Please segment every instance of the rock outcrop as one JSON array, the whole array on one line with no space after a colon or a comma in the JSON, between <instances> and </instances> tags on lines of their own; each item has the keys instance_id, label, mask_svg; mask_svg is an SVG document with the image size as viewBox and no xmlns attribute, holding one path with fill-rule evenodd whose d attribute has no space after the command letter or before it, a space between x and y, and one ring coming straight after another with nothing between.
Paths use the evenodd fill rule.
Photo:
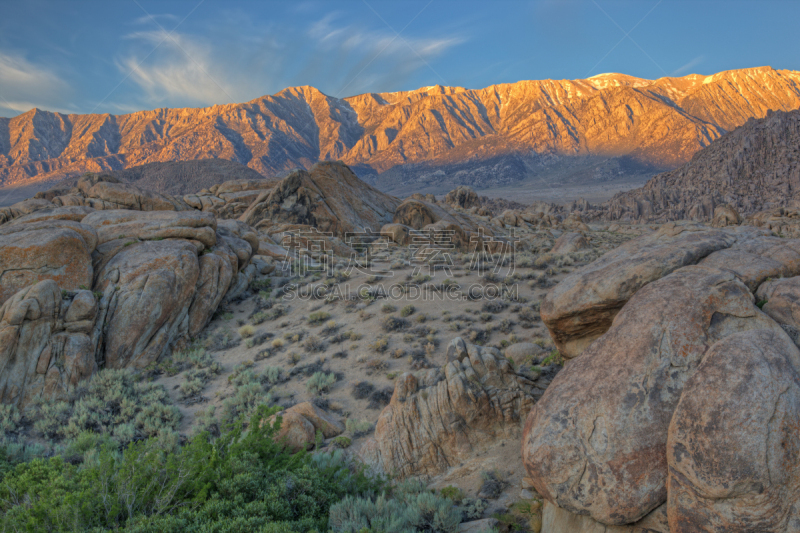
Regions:
<instances>
[{"instance_id":1,"label":"rock outcrop","mask_svg":"<svg viewBox=\"0 0 800 533\"><path fill-rule=\"evenodd\" d=\"M666 446L668 425L687 379L695 372L710 344L736 332L779 327L756 307L749 289L731 273L700 266L689 266L651 283L637 291L615 318L611 328L558 374L527 419L523 459L538 492L561 507L611 525L633 523L665 501L667 473Z\"/></svg>"},{"instance_id":2,"label":"rock outcrop","mask_svg":"<svg viewBox=\"0 0 800 533\"><path fill-rule=\"evenodd\" d=\"M546 500L544 522L553 531L663 532L796 531L800 525L796 504L800 482L800 436L800 355L795 303L800 295L798 279L800 268L799 241L777 238L747 227L715 229L669 225L654 233L634 240L567 278L547 295L553 337L574 356L556 376L528 416L523 437L523 459L532 484ZM566 294L572 294L574 314L562 314L563 322L552 321L552 309L566 309ZM628 294L617 313L610 310L608 294ZM645 265L655 256L668 273ZM607 329L590 329L613 314ZM594 276L606 267L610 284ZM630 257L633 266L627 268L621 257ZM582 324L583 330L558 327Z\"/></svg>"},{"instance_id":3,"label":"rock outcrop","mask_svg":"<svg viewBox=\"0 0 800 533\"><path fill-rule=\"evenodd\" d=\"M184 340L199 334L224 299L240 296L256 276L270 268L264 259L251 263L260 246L258 234L249 226L236 220L216 220L213 214L170 203L159 196L131 194L116 181L86 177L79 180L87 194L85 203L59 207L48 200L27 203L25 208L6 211L6 222L0 226L0 305L0 328L4 343L0 357L0 401L23 408L32 401L64 398L82 380L91 376L98 368L146 367ZM120 205L131 205L142 210L109 208Z\"/></svg>"},{"instance_id":4,"label":"rock outcrop","mask_svg":"<svg viewBox=\"0 0 800 533\"><path fill-rule=\"evenodd\" d=\"M672 533L685 533L701 531L730 532L768 531L786 533L800 530L800 510L796 504L800 499L800 435L800 351L780 329L772 328L737 333L719 341L708 349L702 361L684 387L684 392L671 420L667 448L669 468L669 496L667 510Z\"/></svg>"},{"instance_id":5,"label":"rock outcrop","mask_svg":"<svg viewBox=\"0 0 800 533\"><path fill-rule=\"evenodd\" d=\"M557 238L550 252L554 254L560 255L573 253L589 247L589 242L585 235L581 233L571 232L567 232Z\"/></svg>"},{"instance_id":6,"label":"rock outcrop","mask_svg":"<svg viewBox=\"0 0 800 533\"><path fill-rule=\"evenodd\" d=\"M345 165L339 162L325 162L314 165L310 171L300 170L294 171L268 191L262 192L239 219L254 228L268 230L276 226L282 226L291 229L313 228L323 233L330 233L339 238L345 238L348 233L369 231L377 235L382 226L392 221L392 216L400 201L377 190L362 181Z\"/></svg>"},{"instance_id":7,"label":"rock outcrop","mask_svg":"<svg viewBox=\"0 0 800 533\"><path fill-rule=\"evenodd\" d=\"M398 377L390 404L383 410L376 425L374 437L363 446L362 455L366 462L378 470L403 477L414 475L432 475L438 473L487 446L498 437L518 435L522 418L533 404L534 384L527 378L516 373L508 361L494 348L484 348L466 343L460 338L455 338L447 348L447 363L445 367L404 374Z\"/></svg>"},{"instance_id":8,"label":"rock outcrop","mask_svg":"<svg viewBox=\"0 0 800 533\"><path fill-rule=\"evenodd\" d=\"M23 406L34 400L50 400L65 399L70 391L81 381L90 377L97 369L94 344L90 336L96 313L96 304L94 296L90 291L77 291L70 300L64 300L58 283L53 280L44 280L18 291L0 307L0 402Z\"/></svg>"},{"instance_id":9,"label":"rock outcrop","mask_svg":"<svg viewBox=\"0 0 800 533\"><path fill-rule=\"evenodd\" d=\"M0 303L4 302L21 289L47 279L55 280L58 286L66 290L74 290L92 287L93 271L91 255L98 243L97 232L90 226L69 220L59 220L40 220L24 224L8 224L0 226Z\"/></svg>"},{"instance_id":10,"label":"rock outcrop","mask_svg":"<svg viewBox=\"0 0 800 533\"><path fill-rule=\"evenodd\" d=\"M317 430L321 433L324 439L329 439L342 434L345 430L344 424L331 414L310 402L305 402L295 405L278 413L271 418L272 422L277 417L281 417L281 425L274 438L294 451L305 450L314 447Z\"/></svg>"},{"instance_id":11,"label":"rock outcrop","mask_svg":"<svg viewBox=\"0 0 800 533\"><path fill-rule=\"evenodd\" d=\"M592 217L613 220L669 221L683 219L713 222L715 226L739 224L742 215L748 216L760 211L782 207L795 208L800 200L800 161L797 157L796 148L800 142L800 110L769 112L765 118L749 120L738 128L718 139L695 154L689 162L677 169L655 176L642 188L618 194L604 205L592 212Z\"/></svg>"},{"instance_id":12,"label":"rock outcrop","mask_svg":"<svg viewBox=\"0 0 800 533\"><path fill-rule=\"evenodd\" d=\"M577 356L593 341L608 330L614 317L633 294L643 286L664 276L681 267L696 263L713 252L729 247L738 241L734 233L721 230L709 230L701 225L683 224L667 224L655 232L630 241L606 254L599 259L569 275L546 295L541 306L541 316L563 356L568 358Z\"/></svg>"},{"instance_id":13,"label":"rock outcrop","mask_svg":"<svg viewBox=\"0 0 800 533\"><path fill-rule=\"evenodd\" d=\"M479 208L481 205L481 201L479 197L472 188L465 186L460 186L450 191L445 197L443 201L452 207L456 207L464 209Z\"/></svg>"}]
</instances>

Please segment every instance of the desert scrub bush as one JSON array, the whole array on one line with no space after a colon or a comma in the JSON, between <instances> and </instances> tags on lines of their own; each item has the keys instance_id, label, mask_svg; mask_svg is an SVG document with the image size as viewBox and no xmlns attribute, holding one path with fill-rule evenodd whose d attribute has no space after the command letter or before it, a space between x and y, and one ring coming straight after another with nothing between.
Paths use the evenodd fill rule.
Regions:
<instances>
[{"instance_id":1,"label":"desert scrub bush","mask_svg":"<svg viewBox=\"0 0 800 533\"><path fill-rule=\"evenodd\" d=\"M284 347L285 343L284 339L279 338L275 338L271 343L272 348L278 350L279 350Z\"/></svg>"},{"instance_id":2,"label":"desert scrub bush","mask_svg":"<svg viewBox=\"0 0 800 533\"><path fill-rule=\"evenodd\" d=\"M283 368L278 366L267 366L262 370L261 377L261 381L265 383L273 386L283 382L287 379L285 372Z\"/></svg>"},{"instance_id":3,"label":"desert scrub bush","mask_svg":"<svg viewBox=\"0 0 800 533\"><path fill-rule=\"evenodd\" d=\"M505 310L508 306L508 304L502 300L496 299L484 302L481 307L481 311L485 313L496 314L501 312Z\"/></svg>"},{"instance_id":4,"label":"desert scrub bush","mask_svg":"<svg viewBox=\"0 0 800 533\"><path fill-rule=\"evenodd\" d=\"M245 325L241 327L238 330L239 335L243 338L247 338L252 337L255 331L253 326L251 325Z\"/></svg>"},{"instance_id":5,"label":"desert scrub bush","mask_svg":"<svg viewBox=\"0 0 800 533\"><path fill-rule=\"evenodd\" d=\"M353 385L351 393L352 397L356 399L364 399L368 398L375 389L374 385L367 381L363 381L357 383Z\"/></svg>"},{"instance_id":6,"label":"desert scrub bush","mask_svg":"<svg viewBox=\"0 0 800 533\"><path fill-rule=\"evenodd\" d=\"M495 499L500 496L508 485L508 482L503 479L497 471L485 471L481 473L482 485L479 491L479 496L483 496L490 499Z\"/></svg>"},{"instance_id":7,"label":"desert scrub bush","mask_svg":"<svg viewBox=\"0 0 800 533\"><path fill-rule=\"evenodd\" d=\"M186 372L184 381L180 384L179 388L180 394L182 399L188 399L198 397L212 378L221 372L221 366L216 363L209 367L192 369Z\"/></svg>"},{"instance_id":8,"label":"desert scrub bush","mask_svg":"<svg viewBox=\"0 0 800 533\"><path fill-rule=\"evenodd\" d=\"M413 305L410 304L405 306L400 310L400 315L403 317L407 317L414 313L416 309Z\"/></svg>"},{"instance_id":9,"label":"desert scrub bush","mask_svg":"<svg viewBox=\"0 0 800 533\"><path fill-rule=\"evenodd\" d=\"M303 345L306 350L311 353L321 352L326 349L326 343L315 335L311 335L304 341Z\"/></svg>"},{"instance_id":10,"label":"desert scrub bush","mask_svg":"<svg viewBox=\"0 0 800 533\"><path fill-rule=\"evenodd\" d=\"M1 505L0 526L5 531L41 531L58 532L119 530L139 533L152 532L175 533L182 531L268 531L274 533L293 531L329 531L329 507L349 496L364 496L383 490L381 479L367 477L363 469L350 462L341 449L312 455L304 452L293 454L274 440L281 422L265 423L277 410L260 406L249 420L239 420L216 437L205 431L197 433L184 444L169 436L138 441L120 449L92 436L81 438L81 445L92 458L77 464L60 456L12 465L5 455L0 459L4 473L0 494Z\"/></svg>"},{"instance_id":11,"label":"desert scrub bush","mask_svg":"<svg viewBox=\"0 0 800 533\"><path fill-rule=\"evenodd\" d=\"M247 419L262 405L270 405L273 401L272 395L267 392L258 378L251 370L246 370L234 384L234 391L232 395L223 401L223 405L222 422L229 424L240 418Z\"/></svg>"},{"instance_id":12,"label":"desert scrub bush","mask_svg":"<svg viewBox=\"0 0 800 533\"><path fill-rule=\"evenodd\" d=\"M422 482L415 480L411 480L400 483L396 486L390 496L384 493L374 498L362 498L347 496L330 508L329 523L330 530L335 533L357 533L363 531L415 531L435 533L456 533L462 520L462 511L449 499L428 491Z\"/></svg>"},{"instance_id":13,"label":"desert scrub bush","mask_svg":"<svg viewBox=\"0 0 800 533\"><path fill-rule=\"evenodd\" d=\"M321 324L330 318L332 316L326 311L317 311L310 313L307 320L309 324L313 325L317 325Z\"/></svg>"},{"instance_id":14,"label":"desert scrub bush","mask_svg":"<svg viewBox=\"0 0 800 533\"><path fill-rule=\"evenodd\" d=\"M382 313L391 313L396 311L397 307L393 305L388 303L384 303L381 308Z\"/></svg>"},{"instance_id":15,"label":"desert scrub bush","mask_svg":"<svg viewBox=\"0 0 800 533\"><path fill-rule=\"evenodd\" d=\"M205 344L205 348L212 352L217 351L221 351L233 348L239 345L241 341L241 339L235 336L232 330L228 328L222 328L206 338Z\"/></svg>"},{"instance_id":16,"label":"desert scrub bush","mask_svg":"<svg viewBox=\"0 0 800 533\"><path fill-rule=\"evenodd\" d=\"M539 313L531 307L522 307L519 312L518 316L523 326L527 325L529 328L532 323L540 321Z\"/></svg>"},{"instance_id":17,"label":"desert scrub bush","mask_svg":"<svg viewBox=\"0 0 800 533\"><path fill-rule=\"evenodd\" d=\"M368 421L364 420L357 420L348 418L345 423L346 431L353 435L354 437L358 437L366 434L370 432L373 428L372 424Z\"/></svg>"},{"instance_id":18,"label":"desert scrub bush","mask_svg":"<svg viewBox=\"0 0 800 533\"><path fill-rule=\"evenodd\" d=\"M384 337L380 337L370 344L370 348L376 352L381 353L385 352L388 348L389 344L388 339Z\"/></svg>"},{"instance_id":19,"label":"desert scrub bush","mask_svg":"<svg viewBox=\"0 0 800 533\"><path fill-rule=\"evenodd\" d=\"M345 436L337 436L332 439L330 443L332 447L341 449L345 449L349 447L352 443L351 439Z\"/></svg>"},{"instance_id":20,"label":"desert scrub bush","mask_svg":"<svg viewBox=\"0 0 800 533\"><path fill-rule=\"evenodd\" d=\"M76 402L33 402L31 419L35 421L33 427L34 433L53 439L74 438L84 431L110 435L116 442L123 444L131 441L154 436L163 431L176 431L181 418L180 411L172 404L166 391L162 386L145 382L138 382L130 369L102 369L75 393Z\"/></svg>"},{"instance_id":21,"label":"desert scrub bush","mask_svg":"<svg viewBox=\"0 0 800 533\"><path fill-rule=\"evenodd\" d=\"M247 348L252 348L256 346L260 346L268 340L273 337L273 334L264 332L257 334L250 338L246 339L245 344Z\"/></svg>"},{"instance_id":22,"label":"desert scrub bush","mask_svg":"<svg viewBox=\"0 0 800 533\"><path fill-rule=\"evenodd\" d=\"M322 330L324 333L328 334L335 333L339 326L337 324L335 320L328 320Z\"/></svg>"},{"instance_id":23,"label":"desert scrub bush","mask_svg":"<svg viewBox=\"0 0 800 533\"><path fill-rule=\"evenodd\" d=\"M381 322L381 326L384 331L389 332L398 331L408 327L409 323L406 319L394 316L386 316Z\"/></svg>"},{"instance_id":24,"label":"desert scrub bush","mask_svg":"<svg viewBox=\"0 0 800 533\"><path fill-rule=\"evenodd\" d=\"M258 325L266 321L272 321L285 315L288 313L288 308L283 305L275 305L270 309L260 310L253 314L250 319L252 324Z\"/></svg>"},{"instance_id":25,"label":"desert scrub bush","mask_svg":"<svg viewBox=\"0 0 800 533\"><path fill-rule=\"evenodd\" d=\"M444 497L449 499L456 503L460 502L465 496L464 492L460 489L451 485L440 489L440 494Z\"/></svg>"},{"instance_id":26,"label":"desert scrub bush","mask_svg":"<svg viewBox=\"0 0 800 533\"><path fill-rule=\"evenodd\" d=\"M394 391L394 387L388 387L372 392L369 397L370 401L367 408L370 409L381 409L390 403Z\"/></svg>"},{"instance_id":27,"label":"desert scrub bush","mask_svg":"<svg viewBox=\"0 0 800 533\"><path fill-rule=\"evenodd\" d=\"M0 404L0 438L16 432L22 419L22 415L15 405L5 404Z\"/></svg>"},{"instance_id":28,"label":"desert scrub bush","mask_svg":"<svg viewBox=\"0 0 800 533\"><path fill-rule=\"evenodd\" d=\"M366 361L367 374L370 375L374 372L380 372L386 370L388 367L388 363L384 360L377 358L373 359L370 359Z\"/></svg>"},{"instance_id":29,"label":"desert scrub bush","mask_svg":"<svg viewBox=\"0 0 800 533\"><path fill-rule=\"evenodd\" d=\"M552 364L563 366L564 362L563 357L557 349L554 349L541 363L542 367Z\"/></svg>"},{"instance_id":30,"label":"desert scrub bush","mask_svg":"<svg viewBox=\"0 0 800 533\"><path fill-rule=\"evenodd\" d=\"M316 395L329 391L332 386L336 381L336 375L332 373L316 372L311 377L306 384L306 388L309 393Z\"/></svg>"}]
</instances>

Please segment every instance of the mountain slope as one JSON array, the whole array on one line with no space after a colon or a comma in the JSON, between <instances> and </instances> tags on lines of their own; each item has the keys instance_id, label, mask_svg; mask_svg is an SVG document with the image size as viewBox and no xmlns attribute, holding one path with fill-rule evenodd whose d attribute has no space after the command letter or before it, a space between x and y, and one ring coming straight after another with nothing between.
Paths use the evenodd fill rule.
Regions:
<instances>
[{"instance_id":1,"label":"mountain slope","mask_svg":"<svg viewBox=\"0 0 800 533\"><path fill-rule=\"evenodd\" d=\"M604 74L584 80L546 80L497 85L478 90L437 86L396 93L365 94L342 99L332 98L311 87L295 87L248 102L193 109L160 109L123 115L64 115L35 109L11 119L0 119L0 179L5 186L80 172L120 169L153 162L213 158L234 160L268 177L297 166L308 167L317 160L340 159L366 176L410 164L447 171L454 163L546 154L610 158L624 157L652 167L672 168L689 160L694 153L748 119L764 117L768 110L788 110L800 108L800 74L796 72L762 67L724 72L706 77L695 75L651 81L618 74Z\"/></svg>"},{"instance_id":2,"label":"mountain slope","mask_svg":"<svg viewBox=\"0 0 800 533\"><path fill-rule=\"evenodd\" d=\"M715 206L728 204L736 208L741 214L746 215L765 209L800 205L800 109L789 112L770 112L765 118L748 120L744 125L727 134L696 154L689 162L677 169L655 176L640 189L618 194L602 207L602 218L658 221L688 219L705 220L712 218Z\"/></svg>"}]
</instances>

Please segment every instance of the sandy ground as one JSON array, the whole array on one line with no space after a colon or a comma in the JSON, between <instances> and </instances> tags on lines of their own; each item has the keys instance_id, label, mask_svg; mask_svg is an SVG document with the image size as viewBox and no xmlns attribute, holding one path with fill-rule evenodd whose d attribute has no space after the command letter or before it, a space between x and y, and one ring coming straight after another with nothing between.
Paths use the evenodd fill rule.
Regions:
<instances>
[{"instance_id":1,"label":"sandy ground","mask_svg":"<svg viewBox=\"0 0 800 533\"><path fill-rule=\"evenodd\" d=\"M372 273L353 271L348 279L335 285L339 294L357 294L366 287L381 288L387 297L355 302L283 296L272 299L287 310L284 316L254 326L254 335L271 334L271 338L261 345L248 348L244 342L233 348L211 353L222 366L222 372L208 383L199 402L184 402L178 388L185 379L185 371L170 377L163 375L155 381L165 386L184 415L180 431L188 436L194 432L198 413L214 405L219 413L224 402L236 389L227 379L239 364L248 364L258 374L268 366L279 366L288 374L307 365L315 365L317 370L336 373L339 378L327 393L317 396L307 391L308 374L301 371L270 390L278 404L287 406L317 398L328 402L328 410L343 419L376 422L384 405L370 405L370 399L353 398L353 385L367 381L377 390L385 390L389 399L397 376L412 369L412 352L423 353L431 366L444 365L447 344L458 335L470 341L470 329L489 332L481 344L502 349L504 343L537 342L549 350L554 346L538 316L538 305L547 291L568 273L631 237L599 230L589 233L591 249L567 256L546 256L537 262L543 255L527 252L516 255L512 276L493 281L469 268L471 257L453 253L450 271L415 272L416 265L401 264L411 256L407 248L399 248L383 261L374 262L375 269L391 270L394 276L377 279ZM433 486L455 485L474 496L481 487L481 471L496 470L509 483L506 492L493 505L503 505L518 498L523 470L521 466L520 439L497 441L492 448L430 481ZM225 331L238 338L237 329L248 323L259 297L255 295L227 307L207 327L203 335L208 339ZM437 286L447 279L460 285L459 297L424 297L420 294L401 295L397 288L415 275L431 275L431 279L420 283L418 287ZM465 296L470 286L475 293L493 294L493 288L504 284L518 296L501 311L486 311L485 304L494 300L490 297L472 300ZM400 317L402 309L409 304L415 311L404 318L410 323L402 332L388 332L381 326L386 317ZM309 275L292 281L306 287L320 286L327 278ZM262 360L258 355L278 337L286 344ZM311 354L304 343L311 335L322 340L323 350ZM319 324L309 324L309 315L320 310L331 315ZM371 433L359 437L346 433L354 441L350 449L355 453ZM386 339L389 347L381 353L375 349L377 339ZM335 343L337 334L354 331L355 336ZM271 276L273 288L287 279ZM500 271L500 276L512 273L509 267ZM521 314L535 317L531 320L522 319Z\"/></svg>"}]
</instances>

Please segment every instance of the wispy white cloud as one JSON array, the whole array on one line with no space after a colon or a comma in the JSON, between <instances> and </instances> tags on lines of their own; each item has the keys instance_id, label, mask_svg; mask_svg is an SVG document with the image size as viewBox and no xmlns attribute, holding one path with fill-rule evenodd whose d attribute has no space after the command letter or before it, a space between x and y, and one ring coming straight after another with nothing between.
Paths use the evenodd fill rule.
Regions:
<instances>
[{"instance_id":1,"label":"wispy white cloud","mask_svg":"<svg viewBox=\"0 0 800 533\"><path fill-rule=\"evenodd\" d=\"M64 112L70 107L69 98L71 91L70 85L51 69L44 66L32 63L23 56L0 51L0 110L4 115L25 112L35 107Z\"/></svg>"},{"instance_id":2,"label":"wispy white cloud","mask_svg":"<svg viewBox=\"0 0 800 533\"><path fill-rule=\"evenodd\" d=\"M122 71L130 72L130 78L145 91L147 100L153 103L176 100L184 100L190 105L228 102L237 98L238 88L230 82L230 73L226 71L225 65L214 57L214 50L210 45L200 40L176 32L171 34L163 30L130 33L127 38L147 45L156 49L151 57L142 58L132 54L118 63Z\"/></svg>"},{"instance_id":3,"label":"wispy white cloud","mask_svg":"<svg viewBox=\"0 0 800 533\"><path fill-rule=\"evenodd\" d=\"M181 19L175 15L167 13L162 14L147 14L142 16L138 18L133 21L134 24L144 24L156 22L177 22Z\"/></svg>"},{"instance_id":4,"label":"wispy white cloud","mask_svg":"<svg viewBox=\"0 0 800 533\"><path fill-rule=\"evenodd\" d=\"M287 27L258 28L250 26L235 14L200 35L180 32L169 33L163 28L150 31L137 31L124 36L131 45L126 55L117 59L117 67L140 88L140 105L149 107L200 105L247 101L295 85L313 85L332 95L347 96L361 92L393 90L429 62L465 40L459 36L428 38L398 37L391 32L365 29L341 22L342 14L331 13L311 24L302 31Z\"/></svg>"},{"instance_id":5,"label":"wispy white cloud","mask_svg":"<svg viewBox=\"0 0 800 533\"><path fill-rule=\"evenodd\" d=\"M670 74L674 76L686 73L698 65L704 62L706 58L705 58L706 57L703 55L696 57L687 63L675 70Z\"/></svg>"}]
</instances>

